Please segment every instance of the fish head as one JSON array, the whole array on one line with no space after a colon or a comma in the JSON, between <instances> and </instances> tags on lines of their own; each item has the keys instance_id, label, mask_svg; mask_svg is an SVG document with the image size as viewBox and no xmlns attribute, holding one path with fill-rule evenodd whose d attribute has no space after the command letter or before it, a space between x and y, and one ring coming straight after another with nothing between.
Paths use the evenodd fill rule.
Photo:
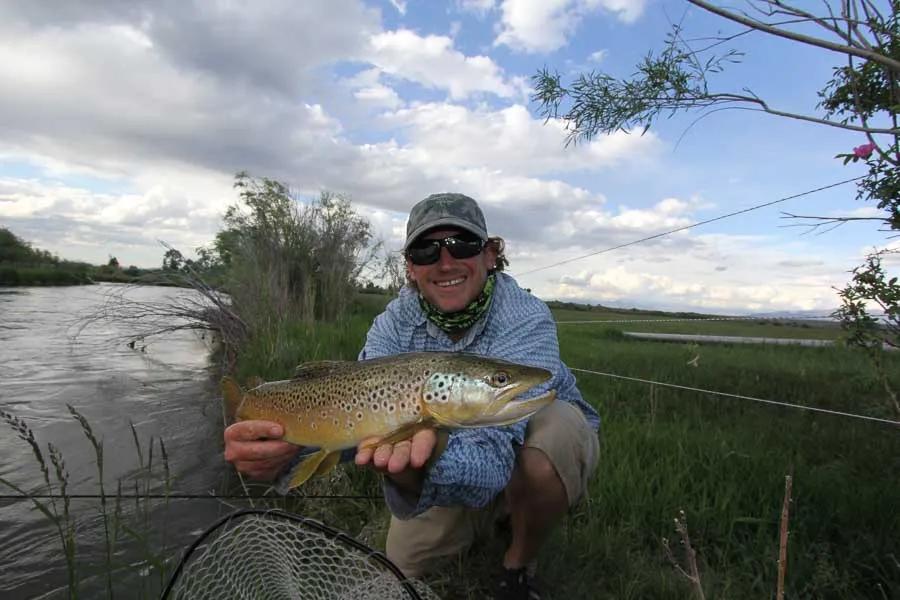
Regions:
<instances>
[{"instance_id":1,"label":"fish head","mask_svg":"<svg viewBox=\"0 0 900 600\"><path fill-rule=\"evenodd\" d=\"M453 428L461 428L508 425L530 416L554 400L556 391L550 390L538 396L524 400L515 400L518 396L550 380L553 374L545 369L469 354L460 354L450 358L432 371L423 386L423 405L428 414L440 425Z\"/></svg>"}]
</instances>

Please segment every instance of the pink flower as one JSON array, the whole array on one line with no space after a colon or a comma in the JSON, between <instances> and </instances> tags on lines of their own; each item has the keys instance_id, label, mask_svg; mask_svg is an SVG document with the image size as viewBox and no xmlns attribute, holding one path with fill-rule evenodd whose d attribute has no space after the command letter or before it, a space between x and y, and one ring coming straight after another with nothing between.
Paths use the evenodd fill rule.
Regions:
<instances>
[{"instance_id":1,"label":"pink flower","mask_svg":"<svg viewBox=\"0 0 900 600\"><path fill-rule=\"evenodd\" d=\"M872 153L875 150L876 146L874 143L870 143L861 145L853 149L854 156L858 158L867 159Z\"/></svg>"}]
</instances>

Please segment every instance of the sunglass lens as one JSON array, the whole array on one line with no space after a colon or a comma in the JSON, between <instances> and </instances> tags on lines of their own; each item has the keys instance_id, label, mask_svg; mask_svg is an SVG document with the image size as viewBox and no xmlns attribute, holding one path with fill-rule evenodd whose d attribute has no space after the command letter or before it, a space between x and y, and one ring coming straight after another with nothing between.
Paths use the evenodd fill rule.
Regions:
<instances>
[{"instance_id":1,"label":"sunglass lens","mask_svg":"<svg viewBox=\"0 0 900 600\"><path fill-rule=\"evenodd\" d=\"M455 259L464 259L473 257L481 252L482 246L479 240L466 242L457 239L454 243L447 244L448 251Z\"/></svg>"},{"instance_id":2,"label":"sunglass lens","mask_svg":"<svg viewBox=\"0 0 900 600\"><path fill-rule=\"evenodd\" d=\"M435 263L439 258L441 246L437 243L432 242L425 245L417 245L409 247L407 251L407 255L412 262L417 265L427 265Z\"/></svg>"}]
</instances>

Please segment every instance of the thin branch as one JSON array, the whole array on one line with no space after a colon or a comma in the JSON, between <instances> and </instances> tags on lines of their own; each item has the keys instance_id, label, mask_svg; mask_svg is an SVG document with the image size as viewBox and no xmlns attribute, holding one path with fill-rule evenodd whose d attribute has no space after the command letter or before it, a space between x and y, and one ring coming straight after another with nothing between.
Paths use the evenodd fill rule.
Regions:
<instances>
[{"instance_id":1,"label":"thin branch","mask_svg":"<svg viewBox=\"0 0 900 600\"><path fill-rule=\"evenodd\" d=\"M763 100L756 96L748 96L737 94L724 93L722 94L709 94L708 97L715 99L721 98L724 101L746 102L756 104L760 106L760 110L773 115L844 129L866 133L874 133L892 135L896 135L900 134L900 129L896 128L884 128L866 127L843 123L796 113L793 113L772 108Z\"/></svg>"},{"instance_id":2,"label":"thin branch","mask_svg":"<svg viewBox=\"0 0 900 600\"><path fill-rule=\"evenodd\" d=\"M787 563L787 547L789 531L789 516L790 506L792 499L792 476L788 475L785 478L785 489L782 508L780 526L779 554L778 565L778 577L776 595L776 600L783 600L784 596L784 585Z\"/></svg>"},{"instance_id":3,"label":"thin branch","mask_svg":"<svg viewBox=\"0 0 900 600\"><path fill-rule=\"evenodd\" d=\"M875 62L900 73L900 61L891 58L864 48L858 48L842 44L839 44L818 38L777 28L747 17L741 16L731 11L721 8L703 0L686 0L692 4L727 19L758 30L780 37L845 54L849 54Z\"/></svg>"}]
</instances>

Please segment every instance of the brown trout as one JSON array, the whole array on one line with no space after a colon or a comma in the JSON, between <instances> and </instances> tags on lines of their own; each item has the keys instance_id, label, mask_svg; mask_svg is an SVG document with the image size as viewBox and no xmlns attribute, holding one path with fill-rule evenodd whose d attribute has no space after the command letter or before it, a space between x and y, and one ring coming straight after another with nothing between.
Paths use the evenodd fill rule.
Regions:
<instances>
[{"instance_id":1,"label":"brown trout","mask_svg":"<svg viewBox=\"0 0 900 600\"><path fill-rule=\"evenodd\" d=\"M300 364L293 379L261 383L245 391L232 378L224 377L222 384L226 415L237 420L259 419L280 423L284 429L284 440L297 445L315 447L320 450L300 460L281 489L298 487L311 476L325 474L339 462L341 450L358 446L366 438L379 438L372 446L408 439L419 430L432 427L459 428L508 425L530 416L555 399L554 389L531 399L513 401L517 396L549 380L552 373L543 369L465 353L419 352L362 361L325 361Z\"/></svg>"}]
</instances>

